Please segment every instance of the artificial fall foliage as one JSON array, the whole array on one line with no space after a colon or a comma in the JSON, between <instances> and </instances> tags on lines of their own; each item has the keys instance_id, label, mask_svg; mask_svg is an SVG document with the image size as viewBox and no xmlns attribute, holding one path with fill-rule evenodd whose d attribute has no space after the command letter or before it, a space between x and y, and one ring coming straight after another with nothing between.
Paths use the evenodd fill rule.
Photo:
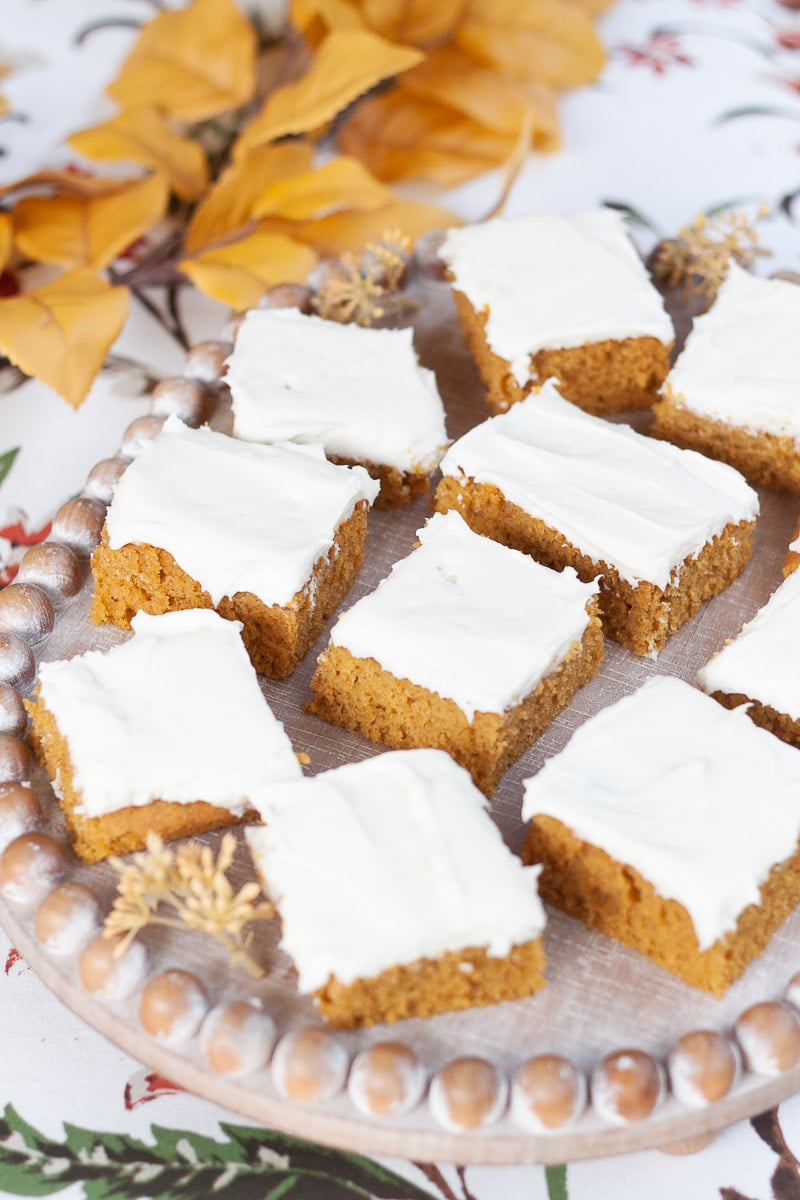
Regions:
<instances>
[{"instance_id":1,"label":"artificial fall foliage","mask_svg":"<svg viewBox=\"0 0 800 1200\"><path fill-rule=\"evenodd\" d=\"M166 288L165 307L174 315L180 288L189 284L236 310L256 305L268 288L284 282L303 282L321 258L359 253L388 229L400 229L412 242L423 232L459 221L448 209L399 197L387 186L395 180L422 179L448 187L489 169L505 168L499 206L529 150L551 151L559 147L558 93L596 78L604 56L591 21L607 0L292 0L286 32L268 43L234 0L192 0L181 10L164 9L143 26L108 93L119 111L102 124L72 133L67 145L80 158L68 170L46 169L0 189L0 269L13 270L24 294L0 300L0 351L22 371L48 383L75 407L81 403L124 321L130 295L153 310L153 288ZM65 273L43 287L26 288L26 266L42 263Z\"/></svg>"}]
</instances>

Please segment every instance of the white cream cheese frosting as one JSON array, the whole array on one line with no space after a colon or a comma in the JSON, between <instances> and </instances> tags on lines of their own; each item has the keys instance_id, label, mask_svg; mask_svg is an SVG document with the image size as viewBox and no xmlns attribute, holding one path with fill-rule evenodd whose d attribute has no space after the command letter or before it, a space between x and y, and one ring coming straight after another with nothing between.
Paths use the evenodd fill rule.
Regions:
<instances>
[{"instance_id":1,"label":"white cream cheese frosting","mask_svg":"<svg viewBox=\"0 0 800 1200\"><path fill-rule=\"evenodd\" d=\"M129 543L150 544L169 552L180 566L209 593L214 605L238 592L250 592L267 604L285 605L308 583L316 561L331 549L338 525L350 516L361 499L373 501L380 487L362 467L341 467L327 462L321 447L286 444L271 446L249 444L205 428L194 430L170 416L157 438L147 444L119 480L105 522L111 549L118 549Z\"/></svg>"},{"instance_id":2,"label":"white cream cheese frosting","mask_svg":"<svg viewBox=\"0 0 800 1200\"><path fill-rule=\"evenodd\" d=\"M538 393L470 430L449 449L441 464L443 475L497 486L509 501L557 531L584 554L615 567L621 577L634 586L644 580L664 588L685 558L696 556L706 543L731 523L755 520L759 510L757 494L735 469L690 451L637 434L627 425L613 423L588 414L563 399L549 380Z\"/></svg>"},{"instance_id":3,"label":"white cream cheese frosting","mask_svg":"<svg viewBox=\"0 0 800 1200\"><path fill-rule=\"evenodd\" d=\"M794 572L780 585L767 603L749 623L745 624L740 633L701 669L697 678L704 691L743 694L796 720L800 720L800 572Z\"/></svg>"},{"instance_id":4,"label":"white cream cheese frosting","mask_svg":"<svg viewBox=\"0 0 800 1200\"><path fill-rule=\"evenodd\" d=\"M235 437L254 442L320 442L329 455L394 467L403 472L429 473L436 467L448 443L443 408L433 372L418 365L411 328L395 330L366 328L305 315L294 309L250 310L238 332L225 379L231 389Z\"/></svg>"},{"instance_id":5,"label":"white cream cheese frosting","mask_svg":"<svg viewBox=\"0 0 800 1200\"><path fill-rule=\"evenodd\" d=\"M346 648L354 657L375 659L384 669L455 702L471 722L476 712L502 713L519 702L558 665L573 644L580 641L590 619L586 608L599 585L581 583L571 568L559 573L539 564L528 556L474 533L457 512L434 515L418 533L420 546L393 566L391 573L374 590L341 615L331 634L331 644Z\"/></svg>"},{"instance_id":6,"label":"white cream cheese frosting","mask_svg":"<svg viewBox=\"0 0 800 1200\"><path fill-rule=\"evenodd\" d=\"M788 281L756 277L732 262L711 310L695 319L689 338L664 384L675 402L704 417L755 432L793 439L800 444L800 289Z\"/></svg>"},{"instance_id":7,"label":"white cream cheese frosting","mask_svg":"<svg viewBox=\"0 0 800 1200\"><path fill-rule=\"evenodd\" d=\"M99 817L128 806L144 806L156 799L187 803L201 799L237 814L259 806L261 794L273 781L298 779L302 774L288 737L264 698L240 636L241 624L223 619L211 610L187 610L156 616L140 613L132 619L133 637L108 651L93 650L69 660L40 664L40 696L68 744L75 788L81 792L81 812L87 817Z\"/></svg>"},{"instance_id":8,"label":"white cream cheese frosting","mask_svg":"<svg viewBox=\"0 0 800 1200\"><path fill-rule=\"evenodd\" d=\"M506 956L513 946L539 937L546 921L535 883L540 869L525 867L504 843L487 810L487 802L464 771L442 750L389 751L306 779L273 787L263 811L267 825L247 828L246 837L269 898L277 905L282 921L282 946L296 964L301 992L317 990L333 976L344 984L375 976L388 968L471 947L484 947L491 956Z\"/></svg>"},{"instance_id":9,"label":"white cream cheese frosting","mask_svg":"<svg viewBox=\"0 0 800 1200\"><path fill-rule=\"evenodd\" d=\"M651 336L667 345L675 338L672 324L618 213L608 208L568 215L533 214L511 219L500 219L449 230L439 254L453 276L453 284L478 312L489 309L485 335L493 352L508 361L516 381L523 386L530 376L530 356L543 349L568 349L601 341Z\"/></svg>"},{"instance_id":10,"label":"white cream cheese frosting","mask_svg":"<svg viewBox=\"0 0 800 1200\"><path fill-rule=\"evenodd\" d=\"M760 889L772 867L794 854L800 833L800 753L753 723L742 709L728 710L680 679L663 676L650 680L640 690L598 713L579 729L562 752L549 760L537 775L526 781L522 814L527 821L543 814L557 818L581 839L640 872L663 898L678 901L689 913L702 951L733 929L742 910L760 901Z\"/></svg>"}]
</instances>

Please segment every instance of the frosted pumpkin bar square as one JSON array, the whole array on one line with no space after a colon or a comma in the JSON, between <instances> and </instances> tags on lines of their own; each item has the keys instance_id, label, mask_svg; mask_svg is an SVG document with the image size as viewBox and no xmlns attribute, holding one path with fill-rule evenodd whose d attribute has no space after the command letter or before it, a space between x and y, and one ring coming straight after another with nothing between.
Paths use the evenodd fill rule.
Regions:
<instances>
[{"instance_id":1,"label":"frosted pumpkin bar square","mask_svg":"<svg viewBox=\"0 0 800 1200\"><path fill-rule=\"evenodd\" d=\"M246 837L265 891L277 907L282 923L282 946L297 968L299 992L313 995L321 1014L334 1026L354 1027L525 997L543 985L544 953L540 942L546 918L535 888L538 869L525 868L504 843L469 775L441 750L392 751L272 789L262 813L267 824L247 828Z\"/></svg>"},{"instance_id":2,"label":"frosted pumpkin bar square","mask_svg":"<svg viewBox=\"0 0 800 1200\"><path fill-rule=\"evenodd\" d=\"M597 614L597 585L581 583L571 569L557 574L526 556L473 532L456 512L433 516L418 533L419 547L393 566L390 576L338 618L311 682L314 698L307 708L323 718L394 748L436 747L447 751L468 770L478 788L491 796L501 777L600 667L603 655L602 629Z\"/></svg>"},{"instance_id":3,"label":"frosted pumpkin bar square","mask_svg":"<svg viewBox=\"0 0 800 1200\"><path fill-rule=\"evenodd\" d=\"M744 704L750 719L800 749L800 572L795 572L786 578L752 620L699 671L697 679L700 687L729 709Z\"/></svg>"},{"instance_id":4,"label":"frosted pumpkin bar square","mask_svg":"<svg viewBox=\"0 0 800 1200\"><path fill-rule=\"evenodd\" d=\"M751 534L759 509L757 494L734 469L637 433L629 427L591 416L563 399L551 381L540 392L472 429L450 447L441 464L443 478L434 496L437 510L457 510L476 531L525 552L557 570L571 565L584 581L599 577L601 614L606 633L640 656L663 650L667 638L742 572L751 552Z\"/></svg>"},{"instance_id":5,"label":"frosted pumpkin bar square","mask_svg":"<svg viewBox=\"0 0 800 1200\"><path fill-rule=\"evenodd\" d=\"M32 746L58 794L79 855L88 862L142 848L150 830L167 840L196 834L255 817L265 786L279 780L294 780L302 774L288 737L265 701L240 636L241 625L207 610L189 610L157 616L140 613L132 619L133 637L108 651L93 650L68 660L41 663L37 698L30 705Z\"/></svg>"},{"instance_id":6,"label":"frosted pumpkin bar square","mask_svg":"<svg viewBox=\"0 0 800 1200\"><path fill-rule=\"evenodd\" d=\"M674 328L617 211L603 209L573 214L533 214L510 219L498 219L449 230L439 253L451 277L455 302L467 341L488 390L487 401L495 412L502 412L553 376L558 379L564 396L588 411L603 414L650 406L668 371Z\"/></svg>"},{"instance_id":7,"label":"frosted pumpkin bar square","mask_svg":"<svg viewBox=\"0 0 800 1200\"><path fill-rule=\"evenodd\" d=\"M329 464L320 447L285 444L273 446L251 445L205 428L190 429L171 416L159 434L127 468L117 486L107 515L101 543L91 558L95 587L91 619L129 628L132 616L140 610L154 614L193 607L213 607L221 616L242 621L244 643L258 672L281 679L294 670L361 569L368 511L379 487L362 468Z\"/></svg>"},{"instance_id":8,"label":"frosted pumpkin bar square","mask_svg":"<svg viewBox=\"0 0 800 1200\"><path fill-rule=\"evenodd\" d=\"M443 407L433 372L420 366L414 350L412 329L373 329L321 319L290 308L251 310L240 325L225 377L231 392L235 436L252 442L319 442L332 462L363 466L381 484L376 506L387 508L406 504L430 487L430 477L448 444Z\"/></svg>"},{"instance_id":9,"label":"frosted pumpkin bar square","mask_svg":"<svg viewBox=\"0 0 800 1200\"><path fill-rule=\"evenodd\" d=\"M800 289L788 281L756 277L732 262L711 309L697 319L654 407L653 434L728 463L740 470L752 484L800 495L800 341L796 335L800 322Z\"/></svg>"},{"instance_id":10,"label":"frosted pumpkin bar square","mask_svg":"<svg viewBox=\"0 0 800 1200\"><path fill-rule=\"evenodd\" d=\"M658 677L587 721L524 787L523 818L532 822L523 854L525 862L542 864L541 895L573 916L636 949L696 987L721 995L767 945L774 931L800 901L800 752L753 724L741 709L727 710L690 685L673 677Z\"/></svg>"}]
</instances>

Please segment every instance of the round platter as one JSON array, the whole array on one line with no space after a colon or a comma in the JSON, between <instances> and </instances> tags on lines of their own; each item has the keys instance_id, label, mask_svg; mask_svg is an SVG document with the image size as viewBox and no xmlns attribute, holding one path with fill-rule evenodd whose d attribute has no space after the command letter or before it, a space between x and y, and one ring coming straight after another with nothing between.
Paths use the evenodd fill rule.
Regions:
<instances>
[{"instance_id":1,"label":"round platter","mask_svg":"<svg viewBox=\"0 0 800 1200\"><path fill-rule=\"evenodd\" d=\"M687 1107L670 1094L643 1121L613 1124L589 1107L569 1129L542 1136L521 1131L509 1113L481 1132L449 1133L439 1125L425 1100L405 1116L390 1119L361 1116L344 1090L322 1104L302 1104L279 1095L268 1066L236 1081L210 1071L196 1037L174 1050L145 1035L138 1021L138 996L111 1004L97 999L81 987L75 959L46 954L34 935L35 914L0 900L0 920L22 955L62 1001L131 1055L187 1089L270 1126L342 1149L394 1155L408 1159L468 1163L558 1163L693 1140L765 1109L800 1089L800 1066L769 1077L746 1069L727 1096L701 1109ZM714 1029L729 1035L740 1014L755 1002L779 1000L800 964L800 909L777 932L767 950L720 1001L691 988L641 956L550 909L545 937L549 986L531 999L335 1036L350 1054L389 1037L413 1048L430 1076L455 1057L474 1054L491 1060L507 1079L528 1056L545 1053L562 1054L588 1075L609 1051L639 1047L663 1063L678 1037L694 1029ZM782 578L781 568L798 519L798 501L764 492L753 557L743 576L673 637L657 660L637 658L608 640L601 672L506 775L492 802L492 813L511 849L520 850L524 830L520 819L521 783L567 743L572 732L589 716L638 687L653 674L672 674L693 682L697 671L763 604ZM310 1000L298 996L291 964L278 947L278 921L257 925L253 954L268 970L257 983L230 967L227 956L208 939L186 932L150 929L143 936L150 974L177 966L201 977L212 1004L235 998L257 997L282 1034L295 1027L320 1023ZM447 410L449 435L454 439L486 416L482 388L457 325L447 286L427 279L415 285L421 303L415 321L420 359L435 370ZM316 655L327 640L328 629L289 681L262 681L264 694L289 733L296 751L309 756L309 774L380 752L380 748L303 712ZM411 547L431 508L424 496L405 509L371 514L364 569L345 602L347 606L371 589ZM128 636L111 627L92 628L88 618L91 584L88 571L80 594L58 606L55 630L42 646L41 659L65 658L91 647L110 647ZM116 874L107 863L89 867L74 863L69 878L89 885L107 912L115 892ZM35 769L33 782L45 810L47 831L66 842L62 818L45 778ZM254 875L242 843L229 876L236 887ZM221 400L213 423L225 429L227 413ZM635 423L644 428L648 415L638 414ZM216 847L219 834L201 840Z\"/></svg>"}]
</instances>

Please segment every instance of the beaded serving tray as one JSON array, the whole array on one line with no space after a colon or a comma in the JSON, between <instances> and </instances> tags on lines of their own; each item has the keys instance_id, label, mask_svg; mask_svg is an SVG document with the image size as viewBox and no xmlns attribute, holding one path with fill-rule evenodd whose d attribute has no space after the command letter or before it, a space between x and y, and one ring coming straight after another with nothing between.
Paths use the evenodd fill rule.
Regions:
<instances>
[{"instance_id":1,"label":"beaded serving tray","mask_svg":"<svg viewBox=\"0 0 800 1200\"><path fill-rule=\"evenodd\" d=\"M328 1145L419 1160L496 1163L561 1162L679 1143L688 1148L727 1124L761 1111L800 1089L800 1021L785 998L795 971L800 971L800 909L777 931L768 949L720 1001L691 988L632 951L551 909L545 938L549 986L528 1000L332 1036L339 1054L328 1095L302 1101L268 1059L237 1078L210 1067L198 1035L172 1046L143 1032L138 1015L142 984L167 969L178 967L201 979L211 1007L238 999L256 999L273 1021L277 1038L305 1026L321 1027L311 1001L297 995L292 966L280 950L278 921L259 923L252 953L268 970L259 982L230 967L227 956L206 938L183 931L148 929L140 938L147 955L127 994L105 1000L81 984L77 955L47 952L36 935L36 904L0 895L0 919L20 951L55 994L115 1043L173 1081L246 1116ZM519 851L524 831L520 816L522 781L562 747L585 718L635 689L655 673L673 674L693 682L698 668L749 620L777 586L800 506L796 500L763 493L753 557L744 575L672 638L658 660L640 659L607 640L603 669L505 777L491 810L511 848ZM426 1096L402 1116L380 1116L356 1108L346 1083L347 1068L358 1052L389 1039L413 1050L429 1080L455 1059L473 1055L491 1063L501 1099L493 1120L471 1128L468 1115L457 1129L444 1128ZM518 1067L533 1055L562 1055L588 1080L612 1051L643 1050L665 1084L659 1097L637 1096L627 1117L619 1110L616 1119L590 1099L571 1120L546 1133L531 1132L502 1098ZM55 628L34 647L41 660L66 657L91 647L110 647L127 636L114 628L92 628L88 617L91 589L86 553L97 538L113 476L126 465L117 458L91 474L82 505L66 507L51 536L82 555L80 591L55 599ZM419 357L436 371L453 439L487 416L482 387L462 340L446 284L425 278L415 285L421 304L415 319ZM328 629L289 681L262 681L263 692L313 773L379 752L380 748L304 713L315 657L327 640ZM689 1105L670 1084L670 1056L682 1035L701 1029L714 1031L744 1064L731 1086L700 1107ZM431 507L424 496L405 509L371 513L364 568L345 604L368 592L410 548ZM67 878L90 888L105 913L112 903L117 876L108 864L87 867L67 859ZM66 845L64 824L46 780L35 767L31 779L43 810L38 828ZM755 1046L742 1054L746 1021L740 1017L755 1004L767 1004ZM230 873L234 887L254 877L242 841ZM159 425L144 418L126 440L127 454ZM215 392L213 425L225 430L229 418L222 389ZM220 834L202 839L216 848Z\"/></svg>"}]
</instances>

